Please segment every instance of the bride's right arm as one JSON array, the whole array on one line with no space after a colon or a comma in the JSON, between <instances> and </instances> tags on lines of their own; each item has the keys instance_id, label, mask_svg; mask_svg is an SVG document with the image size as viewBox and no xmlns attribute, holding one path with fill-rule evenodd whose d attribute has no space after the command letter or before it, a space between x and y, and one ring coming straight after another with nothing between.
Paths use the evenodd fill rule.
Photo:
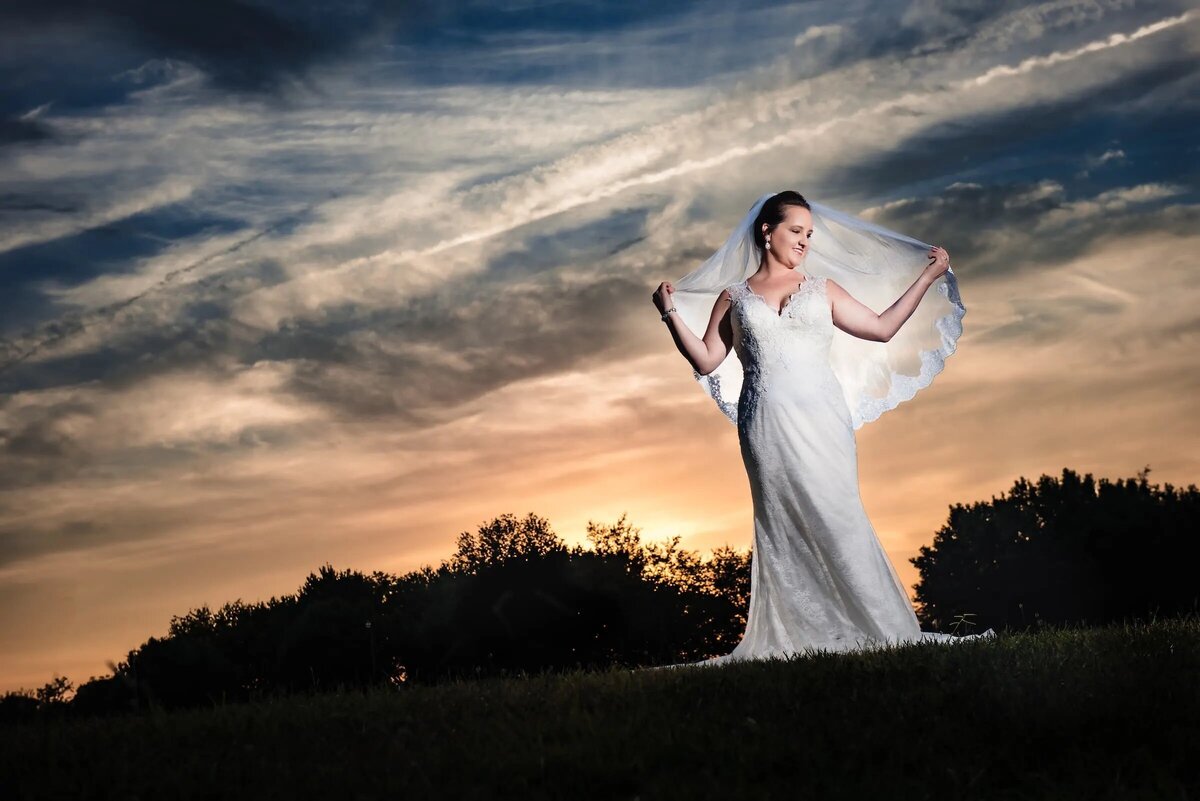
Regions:
<instances>
[{"instance_id":1,"label":"bride's right arm","mask_svg":"<svg viewBox=\"0 0 1200 801\"><path fill-rule=\"evenodd\" d=\"M668 316L667 325L680 352L689 362L695 371L702 375L707 375L714 371L726 358L732 345L732 329L729 311L732 304L728 289L722 291L715 301L708 326L703 338L697 337L682 321L677 312Z\"/></svg>"}]
</instances>

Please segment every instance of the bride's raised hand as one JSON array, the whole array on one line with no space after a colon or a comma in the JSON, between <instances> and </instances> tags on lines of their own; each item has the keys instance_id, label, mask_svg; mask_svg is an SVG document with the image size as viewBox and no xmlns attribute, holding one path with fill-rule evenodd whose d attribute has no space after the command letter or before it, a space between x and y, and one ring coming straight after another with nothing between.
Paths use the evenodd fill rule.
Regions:
<instances>
[{"instance_id":1,"label":"bride's raised hand","mask_svg":"<svg viewBox=\"0 0 1200 801\"><path fill-rule=\"evenodd\" d=\"M660 313L665 313L672 305L671 296L674 291L672 285L668 282L662 282L652 296L652 299Z\"/></svg>"},{"instance_id":2,"label":"bride's raised hand","mask_svg":"<svg viewBox=\"0 0 1200 801\"><path fill-rule=\"evenodd\" d=\"M930 264L924 270L931 278L936 279L948 271L949 267L949 254L945 249L938 246L933 246L928 252L928 256L931 260Z\"/></svg>"}]
</instances>

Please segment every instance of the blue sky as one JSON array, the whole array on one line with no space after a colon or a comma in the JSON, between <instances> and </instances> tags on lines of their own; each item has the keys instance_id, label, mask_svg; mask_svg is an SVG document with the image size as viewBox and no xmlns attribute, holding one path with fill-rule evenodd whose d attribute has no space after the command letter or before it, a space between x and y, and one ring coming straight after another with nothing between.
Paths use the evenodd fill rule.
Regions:
<instances>
[{"instance_id":1,"label":"blue sky","mask_svg":"<svg viewBox=\"0 0 1200 801\"><path fill-rule=\"evenodd\" d=\"M1148 462L1168 481L1194 481L1196 355L1198 14L1185 2L521 2L517 3L21 2L0 9L0 639L0 679L14 687L66 672L79 681L192 607L291 591L319 564L404 571L449 555L456 532L508 511L537 510L575 540L588 519L615 520L623 510L652 537L683 533L685 547L749 546L749 501L732 431L698 390L648 301L652 289L691 270L761 193L785 187L949 249L968 312L959 349L933 387L859 433L864 499L906 584L916 576L903 562L931 537L946 504L998 494L1018 476L1070 467L1126 477ZM712 433L685 455L673 448L708 425Z\"/></svg>"}]
</instances>

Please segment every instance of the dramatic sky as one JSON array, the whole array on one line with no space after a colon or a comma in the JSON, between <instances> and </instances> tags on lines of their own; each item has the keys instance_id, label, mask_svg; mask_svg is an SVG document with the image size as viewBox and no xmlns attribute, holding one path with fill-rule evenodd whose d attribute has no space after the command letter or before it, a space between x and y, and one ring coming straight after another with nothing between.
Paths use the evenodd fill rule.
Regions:
<instances>
[{"instance_id":1,"label":"dramatic sky","mask_svg":"<svg viewBox=\"0 0 1200 801\"><path fill-rule=\"evenodd\" d=\"M697 385L649 299L655 286L691 271L762 192L788 188L948 249L968 312L958 349L932 387L857 432L864 504L906 586L918 579L909 561L945 521L949 504L990 500L1019 478L1072 469L1114 479L1151 466L1151 481L1187 485L1200 477L1195 399L1200 386L1199 13L1182 0L692 2L616 0L325 3L312 0L7 0L0 13L0 691L41 685L58 673L81 684L192 608L290 593L319 565L403 573L451 555L457 535L503 513L544 515L567 542L583 542L587 522L614 523L623 512L649 542L679 534L686 549L751 546L751 501L734 429Z\"/></svg>"}]
</instances>

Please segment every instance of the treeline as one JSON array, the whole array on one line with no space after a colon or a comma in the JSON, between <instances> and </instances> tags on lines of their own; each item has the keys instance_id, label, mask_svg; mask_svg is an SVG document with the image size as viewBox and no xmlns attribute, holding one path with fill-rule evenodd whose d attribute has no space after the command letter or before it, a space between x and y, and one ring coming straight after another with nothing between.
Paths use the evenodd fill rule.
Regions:
<instances>
[{"instance_id":1,"label":"treeline","mask_svg":"<svg viewBox=\"0 0 1200 801\"><path fill-rule=\"evenodd\" d=\"M614 525L588 524L588 546L567 547L545 519L530 513L523 520L508 513L458 537L456 552L436 569L427 566L402 576L335 569L327 564L309 576L295 594L252 604L234 601L215 611L205 606L171 619L167 636L151 638L112 668L112 676L94 677L74 691L61 677L35 692L10 693L0 701L0 718L26 718L38 712L91 714L151 707L176 708L387 683L397 686L526 671L600 667L616 663L651 664L675 657L693 659L734 647L744 627L749 589L749 553L721 547L707 561L679 548L678 535L665 544L646 544L624 516Z\"/></svg>"},{"instance_id":2,"label":"treeline","mask_svg":"<svg viewBox=\"0 0 1200 801\"><path fill-rule=\"evenodd\" d=\"M60 676L38 690L13 692L0 699L0 719L22 719L49 714L96 714L153 707L175 708L384 684L398 688L461 678L554 670L693 661L732 650L743 632L750 588L751 552L720 548L708 560L678 547L679 536L661 544L646 544L624 516L614 525L587 524L587 546L567 547L544 518L531 514L522 519L506 514L458 537L456 552L436 569L427 566L401 576L320 567L294 594L249 605L238 600L213 611L206 606L172 619L166 637L151 638L104 675L77 688ZM1200 599L1191 568L1196 563L1198 490L1149 485L1145 470L1136 479L1096 482L1064 468L1061 480L1043 475L1036 484L1019 478L1009 495L968 506L952 505L948 522L912 562L918 567L917 610L925 630L1021 630L1033 625L1095 625L1148 616L1170 617L1197 610Z\"/></svg>"}]
</instances>

